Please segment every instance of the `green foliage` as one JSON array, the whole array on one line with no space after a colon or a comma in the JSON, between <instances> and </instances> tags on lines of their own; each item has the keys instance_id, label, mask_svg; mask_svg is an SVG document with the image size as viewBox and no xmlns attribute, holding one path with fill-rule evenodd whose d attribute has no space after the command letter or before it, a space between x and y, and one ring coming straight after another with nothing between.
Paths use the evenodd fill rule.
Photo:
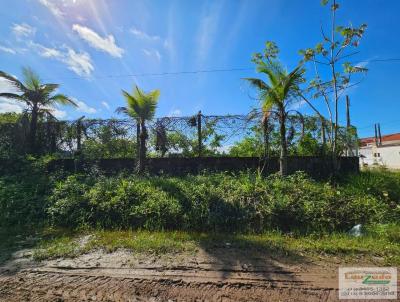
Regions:
<instances>
[{"instance_id":1,"label":"green foliage","mask_svg":"<svg viewBox=\"0 0 400 302\"><path fill-rule=\"evenodd\" d=\"M0 113L0 123L16 123L21 119L22 115L23 114L12 112L8 112L4 113Z\"/></svg>"},{"instance_id":2,"label":"green foliage","mask_svg":"<svg viewBox=\"0 0 400 302\"><path fill-rule=\"evenodd\" d=\"M40 160L33 159L13 166L12 174L0 176L0 227L9 226L26 226L50 223L55 226L72 228L91 227L114 229L174 230L254 233L276 229L287 232L312 233L320 233L338 231L346 231L356 224L373 225L380 223L394 223L400 219L400 174L386 171L369 171L343 178L336 186L327 183L314 181L300 173L283 178L276 175L265 177L250 172L238 174L217 173L179 177L157 176L140 177L123 175L111 176L87 175L44 175L42 171L48 158ZM392 231L391 240L397 241L396 232Z\"/></svg>"},{"instance_id":3,"label":"green foliage","mask_svg":"<svg viewBox=\"0 0 400 302\"><path fill-rule=\"evenodd\" d=\"M273 176L265 178L249 173L234 176L223 174L188 176L180 178L170 177L102 177L96 180L89 177L84 179L76 176L71 176L57 184L50 199L49 211L53 224L74 226L89 225L105 228L142 228L151 230L172 229L224 232L259 232L271 229L279 229L285 231L308 232L327 232L341 230L346 230L359 223L366 224L377 222L389 213L388 206L383 200L363 192L352 191L347 188L337 189L328 184L320 183L311 180L302 174L298 174L284 178Z\"/></svg>"},{"instance_id":4,"label":"green foliage","mask_svg":"<svg viewBox=\"0 0 400 302\"><path fill-rule=\"evenodd\" d=\"M50 206L48 209L48 213L54 223L56 221L57 225L64 227L75 227L85 225L89 222L90 216L90 209L88 200L85 196L85 194L89 189L89 181L82 176L76 175L72 175L63 180L57 182L49 199Z\"/></svg>"},{"instance_id":5,"label":"green foliage","mask_svg":"<svg viewBox=\"0 0 400 302\"><path fill-rule=\"evenodd\" d=\"M30 175L4 176L0 177L0 227L9 226L15 226L13 227L39 224L43 224L46 220L45 209L47 205L45 197L48 192L49 179L42 175L33 173Z\"/></svg>"},{"instance_id":6,"label":"green foliage","mask_svg":"<svg viewBox=\"0 0 400 302\"><path fill-rule=\"evenodd\" d=\"M387 213L386 217L391 220L400 219L400 172L393 172L382 170L372 170L370 171L365 171L360 174L355 176L353 175L346 177L341 181L343 187L351 194L367 194L381 200L387 208L388 213Z\"/></svg>"},{"instance_id":7,"label":"green foliage","mask_svg":"<svg viewBox=\"0 0 400 302\"><path fill-rule=\"evenodd\" d=\"M159 98L160 94L160 90L154 90L147 93L145 92L137 86L135 86L132 95L125 91L121 90L123 95L126 100L128 107L122 107L117 109L118 112L124 113L131 117L135 119L144 120L149 120L153 118L155 113Z\"/></svg>"},{"instance_id":8,"label":"green foliage","mask_svg":"<svg viewBox=\"0 0 400 302\"><path fill-rule=\"evenodd\" d=\"M244 139L240 141L235 143L230 149L229 153L231 156L238 157L260 157L264 155L264 145L262 139L256 136L249 136L244 138Z\"/></svg>"},{"instance_id":9,"label":"green foliage","mask_svg":"<svg viewBox=\"0 0 400 302\"><path fill-rule=\"evenodd\" d=\"M323 0L320 2L325 6L330 2L331 18L328 23L330 28L326 32L322 24L320 30L322 35L321 40L315 47L306 48L299 51L303 63L309 63L310 70L315 74L314 78L309 80L308 87L303 90L303 95L303 99L308 100L304 95L308 94L310 99L314 99L323 100L327 108L329 115L329 127L327 129L329 141L329 145L331 153L336 156L341 154L345 149L350 150L354 149L354 139L357 135L343 132L339 124L340 104L340 100L346 93L347 89L357 84L361 81L360 76L369 70L360 64L357 65L347 61L352 56L358 53L357 49L366 30L367 26L365 23L358 26L353 26L350 22L350 26L337 26L337 11L340 6L337 1ZM312 110L317 111L314 105Z\"/></svg>"},{"instance_id":10,"label":"green foliage","mask_svg":"<svg viewBox=\"0 0 400 302\"><path fill-rule=\"evenodd\" d=\"M135 140L127 138L127 130L114 124L110 123L110 124L100 126L93 131L92 137L86 138L82 144L82 153L85 158L93 159L106 158L135 158L137 154L137 145Z\"/></svg>"}]
</instances>

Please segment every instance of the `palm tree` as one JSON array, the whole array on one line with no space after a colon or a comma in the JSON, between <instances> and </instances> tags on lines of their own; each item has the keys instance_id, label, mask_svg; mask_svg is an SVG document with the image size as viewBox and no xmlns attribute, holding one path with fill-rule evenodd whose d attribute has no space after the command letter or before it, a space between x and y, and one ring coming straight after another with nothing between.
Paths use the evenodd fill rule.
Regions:
<instances>
[{"instance_id":1,"label":"palm tree","mask_svg":"<svg viewBox=\"0 0 400 302\"><path fill-rule=\"evenodd\" d=\"M146 141L148 137L146 126L146 121L150 120L154 117L160 93L160 90L154 90L147 93L142 90L137 86L135 86L132 95L122 89L122 93L125 98L127 103L127 107L121 107L117 108L116 113L123 113L133 118L137 121L137 133L139 138L138 157L138 168L139 174L143 172L145 167L146 153Z\"/></svg>"},{"instance_id":2,"label":"palm tree","mask_svg":"<svg viewBox=\"0 0 400 302\"><path fill-rule=\"evenodd\" d=\"M280 126L280 173L282 176L287 175L287 150L286 127L286 120L288 116L288 106L292 100L298 96L299 85L303 80L304 69L300 66L297 67L292 71L288 73L279 62L275 61L267 60L267 62L263 60L257 60L257 71L265 74L268 79L268 83L256 78L245 78L258 90L260 99L262 103L263 117L264 122L270 117L271 113L275 113L278 117Z\"/></svg>"},{"instance_id":3,"label":"palm tree","mask_svg":"<svg viewBox=\"0 0 400 302\"><path fill-rule=\"evenodd\" d=\"M34 153L36 152L36 135L38 119L38 115L41 113L51 113L51 108L56 104L77 106L75 102L63 94L55 93L59 86L59 84L44 84L38 75L29 68L22 68L23 76L23 81L21 81L6 72L0 71L0 77L6 80L17 90L16 92L0 93L0 97L9 99L24 103L27 106L31 116L29 135L29 141L30 151Z\"/></svg>"}]
</instances>

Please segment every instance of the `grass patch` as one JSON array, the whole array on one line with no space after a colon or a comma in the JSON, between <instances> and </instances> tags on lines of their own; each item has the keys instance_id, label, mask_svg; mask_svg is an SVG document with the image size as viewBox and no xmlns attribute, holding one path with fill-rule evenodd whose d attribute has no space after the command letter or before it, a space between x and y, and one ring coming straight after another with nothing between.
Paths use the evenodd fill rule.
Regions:
<instances>
[{"instance_id":1,"label":"grass patch","mask_svg":"<svg viewBox=\"0 0 400 302\"><path fill-rule=\"evenodd\" d=\"M34 252L34 258L38 260L61 257L75 257L80 254L99 249L111 252L121 249L128 249L135 253L152 254L166 254L186 252L193 252L200 248L204 248L208 250L218 248L234 248L244 250L250 253L256 251L268 257L270 256L280 258L296 259L301 262L305 258L312 260L322 257L328 258L332 256L338 257L340 261L348 262L355 261L375 261L379 260L380 264L391 265L400 265L400 243L391 240L390 235L381 235L371 234L360 237L354 237L340 233L325 235L294 236L277 232L270 232L259 235L233 235L175 232L124 231L91 231L80 235L70 234L44 241ZM89 235L88 240L81 240Z\"/></svg>"},{"instance_id":2,"label":"grass patch","mask_svg":"<svg viewBox=\"0 0 400 302\"><path fill-rule=\"evenodd\" d=\"M96 231L92 239L88 242L87 247L90 249L96 249L98 248L106 250L108 252L112 252L120 248L129 249L135 252L142 253L153 253L160 254L181 252L194 250L196 247L195 243L188 233L180 232L160 232L138 231Z\"/></svg>"}]
</instances>

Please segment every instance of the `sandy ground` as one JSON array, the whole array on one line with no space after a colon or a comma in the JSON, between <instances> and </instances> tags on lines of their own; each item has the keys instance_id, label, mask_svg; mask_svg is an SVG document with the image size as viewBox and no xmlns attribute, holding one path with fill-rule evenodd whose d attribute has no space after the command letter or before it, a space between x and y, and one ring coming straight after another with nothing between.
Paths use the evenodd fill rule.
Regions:
<instances>
[{"instance_id":1,"label":"sandy ground","mask_svg":"<svg viewBox=\"0 0 400 302\"><path fill-rule=\"evenodd\" d=\"M153 255L134 254L130 251L122 250L112 253L98 251L71 259L58 259L34 263L31 258L31 251L25 250L15 253L13 259L0 268L0 301L309 301L337 301L337 272L338 262L333 259L319 263L299 258L294 261L275 259L259 252L227 247L202 248L194 252L159 256Z\"/></svg>"}]
</instances>

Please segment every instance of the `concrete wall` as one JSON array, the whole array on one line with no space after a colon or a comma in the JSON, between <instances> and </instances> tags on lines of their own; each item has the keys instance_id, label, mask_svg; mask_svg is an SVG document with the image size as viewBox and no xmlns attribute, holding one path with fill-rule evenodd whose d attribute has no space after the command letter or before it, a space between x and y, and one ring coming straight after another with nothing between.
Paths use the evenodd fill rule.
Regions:
<instances>
[{"instance_id":1,"label":"concrete wall","mask_svg":"<svg viewBox=\"0 0 400 302\"><path fill-rule=\"evenodd\" d=\"M360 160L360 164L368 166L384 166L390 169L400 169L400 145L388 146L390 145L384 145L380 146L376 146L364 147L360 149L360 155L366 156ZM375 153L378 156L374 156Z\"/></svg>"},{"instance_id":2,"label":"concrete wall","mask_svg":"<svg viewBox=\"0 0 400 302\"><path fill-rule=\"evenodd\" d=\"M204 157L202 158L151 158L147 160L147 170L152 174L162 174L181 175L190 173L195 174L199 173L205 170L218 172L223 171L233 172L244 171L249 169L254 170L258 169L262 170L264 174L271 174L279 171L279 158L271 158L267 160L262 160L256 157ZM69 171L80 171L84 172L93 169L98 169L107 173L123 171L134 171L136 166L136 160L132 159L116 159L84 160L80 161L72 159L61 159L50 162L47 170L52 171L62 169ZM332 169L332 164L330 158L314 157L288 157L288 167L289 173L293 173L297 171L303 171L315 178L323 178L331 175ZM338 159L338 165L339 173L343 174L348 173L359 173L359 162L358 157L343 157Z\"/></svg>"}]
</instances>

